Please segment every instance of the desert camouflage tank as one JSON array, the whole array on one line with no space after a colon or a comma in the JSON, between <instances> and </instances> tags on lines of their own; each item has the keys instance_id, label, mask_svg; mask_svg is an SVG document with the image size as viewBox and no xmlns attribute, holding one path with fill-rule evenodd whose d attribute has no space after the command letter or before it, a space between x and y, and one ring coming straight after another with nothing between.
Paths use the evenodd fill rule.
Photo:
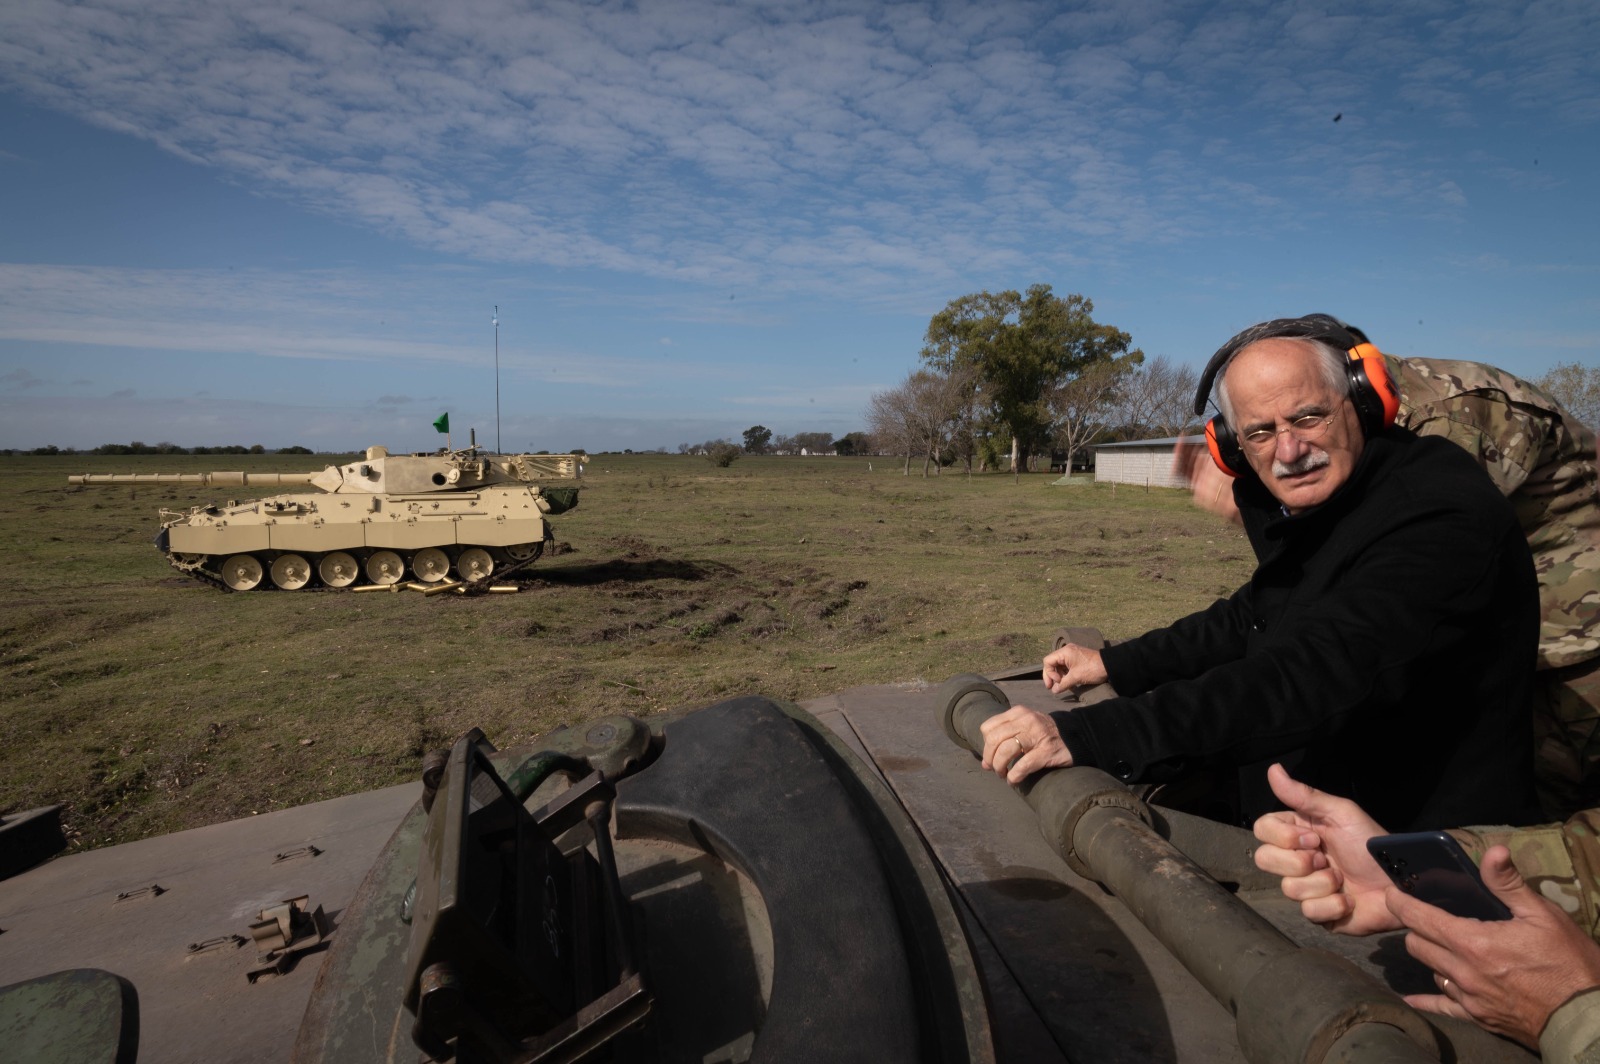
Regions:
<instances>
[{"instance_id":1,"label":"desert camouflage tank","mask_svg":"<svg viewBox=\"0 0 1600 1064\"><path fill-rule=\"evenodd\" d=\"M70 485L157 484L238 487L309 486L310 491L161 511L162 529L154 541L178 571L229 590L246 591L268 585L285 590L395 585L409 574L424 584L439 584L453 575L469 583L507 575L536 561L554 534L545 517L577 506L581 468L578 455L488 454L475 446L459 450L391 456L384 447L369 447L363 460L305 473L87 474L68 477Z\"/></svg>"}]
</instances>

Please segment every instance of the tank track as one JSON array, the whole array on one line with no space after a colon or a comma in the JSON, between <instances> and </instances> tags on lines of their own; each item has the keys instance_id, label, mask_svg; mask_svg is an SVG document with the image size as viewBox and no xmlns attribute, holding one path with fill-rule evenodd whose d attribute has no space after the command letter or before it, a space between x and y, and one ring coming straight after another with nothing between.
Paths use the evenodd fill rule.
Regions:
<instances>
[{"instance_id":1,"label":"tank track","mask_svg":"<svg viewBox=\"0 0 1600 1064\"><path fill-rule=\"evenodd\" d=\"M465 584L465 593L471 595L486 594L492 584L512 577L531 566L554 545L554 534L547 526L547 537L538 544L538 549L528 558L513 562L505 568L492 573L490 579ZM163 554L173 569L186 576L228 593L234 593L234 589L228 586L218 574L207 570L201 562L182 560L176 552L163 549ZM292 593L313 592L329 592L346 593L358 586L370 585L353 584L344 588L329 588L318 580L312 585L300 589ZM267 578L263 577L264 584L273 590L281 590L272 586Z\"/></svg>"},{"instance_id":2,"label":"tank track","mask_svg":"<svg viewBox=\"0 0 1600 1064\"><path fill-rule=\"evenodd\" d=\"M232 592L219 575L206 571L201 564L197 563L180 561L177 554L169 550L163 550L164 554L172 568L185 576L202 582L226 592Z\"/></svg>"}]
</instances>

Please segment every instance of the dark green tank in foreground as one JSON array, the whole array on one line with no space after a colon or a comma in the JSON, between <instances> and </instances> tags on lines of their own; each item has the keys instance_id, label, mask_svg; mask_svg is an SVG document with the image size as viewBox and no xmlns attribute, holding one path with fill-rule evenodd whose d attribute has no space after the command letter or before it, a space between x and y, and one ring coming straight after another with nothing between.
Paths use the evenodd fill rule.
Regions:
<instances>
[{"instance_id":1,"label":"dark green tank in foreground","mask_svg":"<svg viewBox=\"0 0 1600 1064\"><path fill-rule=\"evenodd\" d=\"M419 783L60 859L0 883L0 1060L20 1023L60 1024L63 1007L100 1022L106 1060L131 1060L128 1016L137 1016L138 1061L296 1061L302 1064L373 1064L380 1061L1183 1061L1530 1061L1528 1053L1471 1025L1416 1014L1397 995L1430 984L1396 937L1341 939L1306 923L1251 861L1253 841L1243 830L1145 804L1109 776L1081 767L1039 775L1018 791L979 767L972 751L982 719L1012 702L1044 698L1036 667L930 685L860 687L795 706L750 696L640 722L623 716L548 735L528 748L500 751L475 731L429 760ZM52 973L87 969L110 974L53 976L65 998L41 1004Z\"/></svg>"}]
</instances>

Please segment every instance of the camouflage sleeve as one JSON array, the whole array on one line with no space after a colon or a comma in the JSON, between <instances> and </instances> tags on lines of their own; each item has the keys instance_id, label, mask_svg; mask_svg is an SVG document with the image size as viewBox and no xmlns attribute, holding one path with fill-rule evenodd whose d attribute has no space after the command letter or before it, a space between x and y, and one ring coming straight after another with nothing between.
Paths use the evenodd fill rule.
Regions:
<instances>
[{"instance_id":1,"label":"camouflage sleeve","mask_svg":"<svg viewBox=\"0 0 1600 1064\"><path fill-rule=\"evenodd\" d=\"M1600 808L1579 812L1564 823L1521 828L1499 827L1471 827L1449 831L1478 864L1489 848L1498 844L1506 845L1519 872L1530 886L1568 913L1591 937L1600 939Z\"/></svg>"},{"instance_id":2,"label":"camouflage sleeve","mask_svg":"<svg viewBox=\"0 0 1600 1064\"><path fill-rule=\"evenodd\" d=\"M1474 457L1511 502L1534 557L1541 597L1540 670L1567 668L1600 657L1600 488L1597 483L1595 435L1541 389L1495 367L1465 361L1385 357L1401 401L1396 423L1420 435L1438 435L1450 440Z\"/></svg>"},{"instance_id":3,"label":"camouflage sleeve","mask_svg":"<svg viewBox=\"0 0 1600 1064\"><path fill-rule=\"evenodd\" d=\"M1496 378L1500 371L1470 363L1390 358L1388 362L1402 401L1395 422L1420 436L1439 435L1451 440L1478 460L1502 493L1509 496L1521 488L1539 462L1551 429L1552 414L1536 406L1512 402L1507 393L1527 386L1508 377L1503 383Z\"/></svg>"},{"instance_id":4,"label":"camouflage sleeve","mask_svg":"<svg viewBox=\"0 0 1600 1064\"><path fill-rule=\"evenodd\" d=\"M1542 1061L1546 1064L1585 1064L1600 1060L1600 988L1592 988L1571 998L1552 1013L1539 1037L1539 1049Z\"/></svg>"}]
</instances>

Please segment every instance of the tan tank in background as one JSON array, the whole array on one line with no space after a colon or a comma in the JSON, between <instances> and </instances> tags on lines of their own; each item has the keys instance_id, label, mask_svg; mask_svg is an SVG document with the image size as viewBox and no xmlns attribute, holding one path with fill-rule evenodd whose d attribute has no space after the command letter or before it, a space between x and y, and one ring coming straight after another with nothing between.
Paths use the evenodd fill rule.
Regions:
<instances>
[{"instance_id":1,"label":"tan tank in background","mask_svg":"<svg viewBox=\"0 0 1600 1064\"><path fill-rule=\"evenodd\" d=\"M269 585L285 590L396 584L408 575L424 583L440 583L453 575L470 582L505 576L532 563L554 537L546 517L577 506L581 468L579 455L488 454L475 446L462 450L391 456L384 447L369 447L363 460L305 473L89 474L68 477L70 485L161 484L230 487L309 486L309 491L203 505L187 510L161 509L162 528L155 541L175 569L205 582L241 592Z\"/></svg>"}]
</instances>

